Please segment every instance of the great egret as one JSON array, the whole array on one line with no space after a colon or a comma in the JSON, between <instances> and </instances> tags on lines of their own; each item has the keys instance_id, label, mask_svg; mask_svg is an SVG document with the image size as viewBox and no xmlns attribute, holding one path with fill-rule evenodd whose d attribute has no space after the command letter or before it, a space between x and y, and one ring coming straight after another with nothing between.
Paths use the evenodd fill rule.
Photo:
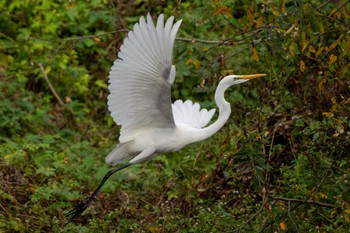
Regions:
<instances>
[{"instance_id":1,"label":"great egret","mask_svg":"<svg viewBox=\"0 0 350 233\"><path fill-rule=\"evenodd\" d=\"M222 79L218 85L215 94L215 101L219 109L219 117L212 125L205 127L214 115L215 109L209 111L200 108L199 104L189 100L185 101L177 100L172 105L170 91L176 75L175 67L172 63L172 53L176 35L181 23L181 19L173 25L174 17L169 17L164 26L164 14L160 15L155 26L149 13L146 21L143 16L134 26L125 39L118 55L118 59L114 62L109 75L109 86L108 107L115 122L121 127L119 143L116 147L105 159L107 163L118 164L126 160L125 164L108 172L100 183L98 187L88 200L68 213L72 219L80 215L86 209L105 182L112 174L133 164L150 159L159 152L169 152L176 151L189 144L203 140L215 134L227 121L231 112L230 104L224 99L224 91L231 86L242 83L254 78L265 76L265 74L241 75L229 75Z\"/></svg>"}]
</instances>

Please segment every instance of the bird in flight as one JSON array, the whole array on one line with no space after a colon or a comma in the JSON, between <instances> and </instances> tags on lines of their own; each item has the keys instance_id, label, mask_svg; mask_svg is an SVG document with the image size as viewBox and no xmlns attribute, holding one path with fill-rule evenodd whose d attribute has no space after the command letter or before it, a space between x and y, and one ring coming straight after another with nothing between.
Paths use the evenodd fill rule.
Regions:
<instances>
[{"instance_id":1,"label":"bird in flight","mask_svg":"<svg viewBox=\"0 0 350 233\"><path fill-rule=\"evenodd\" d=\"M215 94L215 101L219 110L219 117L212 125L206 126L215 114L215 109L208 110L200 108L199 104L188 100L184 101L178 100L171 102L171 86L175 80L176 70L172 62L172 56L175 39L182 20L175 22L173 15L165 23L163 13L159 16L155 25L149 13L146 19L142 16L125 38L118 54L118 59L114 62L109 75L109 85L108 108L115 123L121 126L119 143L106 158L106 162L115 165L123 163L118 167L107 172L97 188L87 201L79 205L68 213L72 220L77 217L86 209L109 177L116 172L137 163L151 159L158 153L176 151L189 144L200 141L210 137L223 127L230 115L231 111L230 103L225 100L224 95L225 90L231 86L245 82L251 79L265 76L265 74L239 75L230 75L225 77L219 82Z\"/></svg>"}]
</instances>

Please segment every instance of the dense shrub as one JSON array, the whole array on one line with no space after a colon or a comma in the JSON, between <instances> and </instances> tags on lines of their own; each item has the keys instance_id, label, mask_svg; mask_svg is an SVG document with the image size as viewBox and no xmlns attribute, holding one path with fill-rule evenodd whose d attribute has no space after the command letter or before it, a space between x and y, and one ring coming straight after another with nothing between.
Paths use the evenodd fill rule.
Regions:
<instances>
[{"instance_id":1,"label":"dense shrub","mask_svg":"<svg viewBox=\"0 0 350 233\"><path fill-rule=\"evenodd\" d=\"M348 1L158 1L61 1L0 0L0 232L64 231L95 232L245 232L345 232L349 231L350 213L349 179L350 169L349 157L350 75L350 40L348 31L350 27L350 10ZM219 79L228 74L268 73L266 77L230 89L225 98L232 103L233 113L225 127L214 137L171 154L161 155L151 162L136 165L120 172L108 181L85 215L63 227L68 219L64 216L72 206L89 196L109 167L104 164L104 157L117 144L118 130L108 113L106 103L108 73L126 31L149 11L154 17L161 13L183 20L175 46L174 59L177 69L177 77L172 90L173 99L192 99L200 102L203 107L214 108L212 97Z\"/></svg>"}]
</instances>

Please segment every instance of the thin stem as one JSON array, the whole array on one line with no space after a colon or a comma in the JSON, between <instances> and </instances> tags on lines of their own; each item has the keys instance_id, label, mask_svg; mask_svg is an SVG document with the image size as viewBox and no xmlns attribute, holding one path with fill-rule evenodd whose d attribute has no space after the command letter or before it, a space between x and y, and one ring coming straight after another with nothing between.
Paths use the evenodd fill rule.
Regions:
<instances>
[{"instance_id":1,"label":"thin stem","mask_svg":"<svg viewBox=\"0 0 350 233\"><path fill-rule=\"evenodd\" d=\"M256 218L262 211L268 199L266 198L265 197L261 206L257 212L249 219L245 222L239 227L238 232L242 232L240 231L248 224Z\"/></svg>"},{"instance_id":2,"label":"thin stem","mask_svg":"<svg viewBox=\"0 0 350 233\"><path fill-rule=\"evenodd\" d=\"M339 209L339 207L335 205L327 203L320 202L316 201L305 200L297 199L288 198L280 197L268 196L276 200L278 200L290 202L295 202L303 204L309 204L321 206L329 208L334 208Z\"/></svg>"},{"instance_id":3,"label":"thin stem","mask_svg":"<svg viewBox=\"0 0 350 233\"><path fill-rule=\"evenodd\" d=\"M43 63L39 63L38 65L43 75L46 82L47 83L50 90L60 105L64 106L65 105L64 103L55 90L52 85L45 72L45 70L42 64Z\"/></svg>"},{"instance_id":4,"label":"thin stem","mask_svg":"<svg viewBox=\"0 0 350 233\"><path fill-rule=\"evenodd\" d=\"M46 82L51 92L60 105L64 107L70 111L73 115L75 115L74 111L71 107L71 106L65 104L56 91L50 81L46 73L45 72L44 65L43 67L42 63L39 63L38 66L43 75L44 79Z\"/></svg>"}]
</instances>

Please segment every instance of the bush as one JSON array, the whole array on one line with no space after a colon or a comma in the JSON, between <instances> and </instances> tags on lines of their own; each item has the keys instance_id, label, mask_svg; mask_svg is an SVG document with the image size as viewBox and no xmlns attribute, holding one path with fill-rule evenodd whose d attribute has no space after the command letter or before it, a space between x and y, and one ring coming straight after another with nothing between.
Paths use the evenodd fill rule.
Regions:
<instances>
[{"instance_id":1,"label":"bush","mask_svg":"<svg viewBox=\"0 0 350 233\"><path fill-rule=\"evenodd\" d=\"M98 0L85 2L69 1L0 1L0 227L3 232L59 231L100 232L278 232L284 231L299 232L349 232L350 213L349 180L349 112L349 7L346 2L296 1L176 1L160 2ZM212 98L220 78L228 74L268 73L266 77L230 89L225 98L231 102L233 112L226 126L212 138L167 155L160 155L150 162L129 167L110 179L83 216L63 227L68 220L65 214L76 204L88 197L110 167L104 164L103 159L116 144L119 132L108 113L106 104L108 72L127 30L148 10L154 16L162 13L183 20L175 46L174 61L177 67L177 78L172 88L173 99L194 99L207 109L215 107Z\"/></svg>"}]
</instances>

